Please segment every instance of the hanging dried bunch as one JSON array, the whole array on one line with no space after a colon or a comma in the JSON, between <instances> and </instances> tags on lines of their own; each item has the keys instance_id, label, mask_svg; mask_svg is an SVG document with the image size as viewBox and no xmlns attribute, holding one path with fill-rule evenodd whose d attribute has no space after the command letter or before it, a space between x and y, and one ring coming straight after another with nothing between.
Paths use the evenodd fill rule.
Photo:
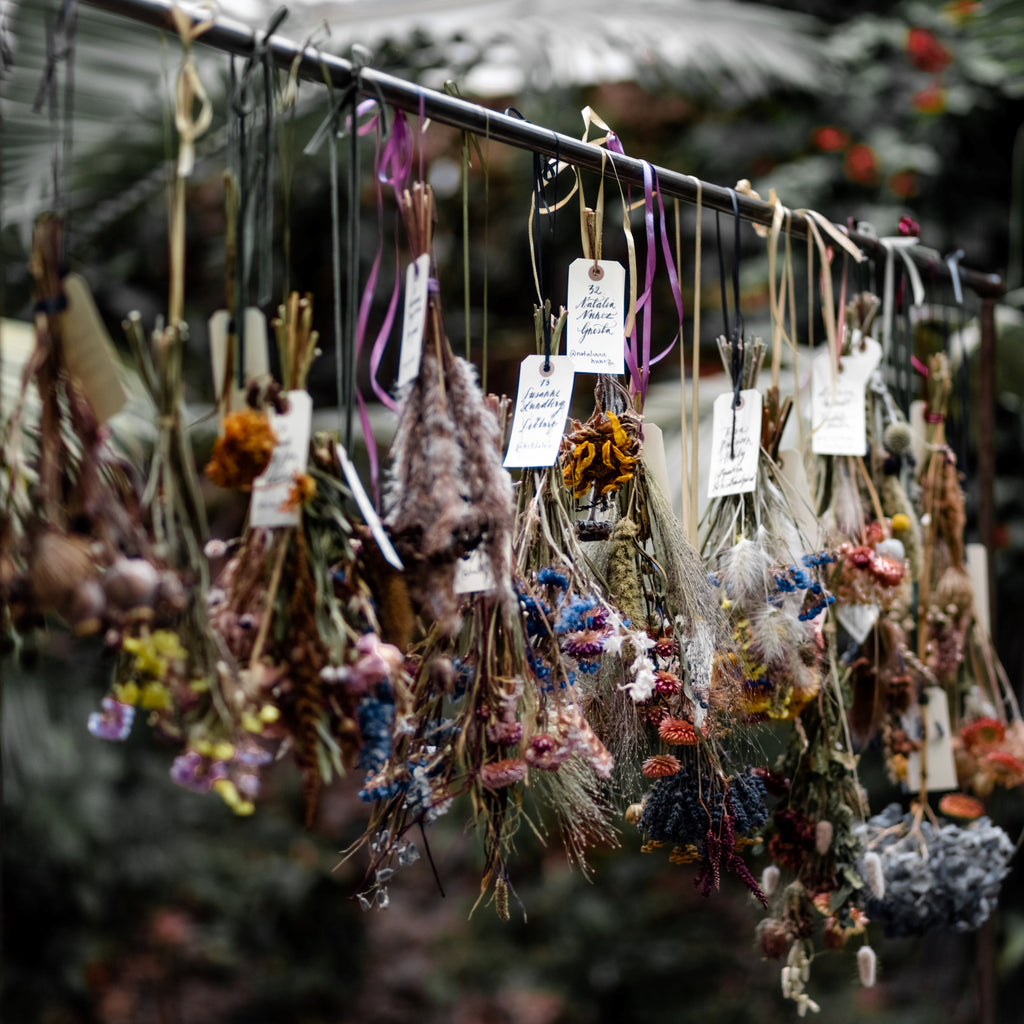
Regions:
<instances>
[{"instance_id":1,"label":"hanging dried bunch","mask_svg":"<svg viewBox=\"0 0 1024 1024\"><path fill-rule=\"evenodd\" d=\"M453 589L455 568L460 558L482 545L503 598L510 602L508 554L512 528L511 479L500 463L500 430L493 412L484 402L470 364L454 355L443 330L439 297L435 288L429 293L420 369L403 401L392 449L392 466L385 502L385 521L405 562L410 593L426 618L441 625L451 635L459 626L459 600ZM429 252L433 199L429 186L415 185L406 210L414 256Z\"/></svg>"}]
</instances>

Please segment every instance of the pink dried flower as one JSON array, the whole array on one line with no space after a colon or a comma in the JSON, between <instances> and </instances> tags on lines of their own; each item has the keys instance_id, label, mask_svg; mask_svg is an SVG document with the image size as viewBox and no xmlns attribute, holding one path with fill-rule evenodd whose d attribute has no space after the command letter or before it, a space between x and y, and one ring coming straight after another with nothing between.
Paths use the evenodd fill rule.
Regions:
<instances>
[{"instance_id":1,"label":"pink dried flower","mask_svg":"<svg viewBox=\"0 0 1024 1024\"><path fill-rule=\"evenodd\" d=\"M480 769L481 784L488 789L499 789L522 781L526 778L527 766L526 762L518 758L510 758L484 764Z\"/></svg>"}]
</instances>

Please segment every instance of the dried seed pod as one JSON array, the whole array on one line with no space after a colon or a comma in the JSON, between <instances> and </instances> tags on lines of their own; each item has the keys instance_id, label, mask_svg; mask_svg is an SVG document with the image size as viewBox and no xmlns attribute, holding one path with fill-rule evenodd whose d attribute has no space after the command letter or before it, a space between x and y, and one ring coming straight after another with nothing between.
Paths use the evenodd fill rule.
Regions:
<instances>
[{"instance_id":1,"label":"dried seed pod","mask_svg":"<svg viewBox=\"0 0 1024 1024\"><path fill-rule=\"evenodd\" d=\"M28 574L32 595L39 611L54 611L63 616L77 585L97 575L97 568L90 543L86 538L68 535L54 529L47 529L37 538L30 557Z\"/></svg>"},{"instance_id":2,"label":"dried seed pod","mask_svg":"<svg viewBox=\"0 0 1024 1024\"><path fill-rule=\"evenodd\" d=\"M127 611L139 608L151 608L155 604L160 580L160 575L157 569L145 559L121 557L115 560L103 577L103 586L108 602L119 609Z\"/></svg>"}]
</instances>

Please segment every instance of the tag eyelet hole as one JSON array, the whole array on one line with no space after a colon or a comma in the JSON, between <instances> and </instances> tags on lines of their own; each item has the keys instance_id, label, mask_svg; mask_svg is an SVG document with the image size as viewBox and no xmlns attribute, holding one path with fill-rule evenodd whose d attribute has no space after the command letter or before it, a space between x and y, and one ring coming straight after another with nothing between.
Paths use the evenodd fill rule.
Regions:
<instances>
[{"instance_id":1,"label":"tag eyelet hole","mask_svg":"<svg viewBox=\"0 0 1024 1024\"><path fill-rule=\"evenodd\" d=\"M604 275L603 267L597 264L593 264L589 269L588 274L591 279L595 281L603 280Z\"/></svg>"}]
</instances>

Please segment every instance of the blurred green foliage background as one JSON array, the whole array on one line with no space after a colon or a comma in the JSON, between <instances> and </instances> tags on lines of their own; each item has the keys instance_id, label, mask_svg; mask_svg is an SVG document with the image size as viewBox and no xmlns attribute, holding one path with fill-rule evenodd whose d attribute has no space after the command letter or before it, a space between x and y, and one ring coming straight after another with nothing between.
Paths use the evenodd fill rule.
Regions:
<instances>
[{"instance_id":1,"label":"blurred green foliage background","mask_svg":"<svg viewBox=\"0 0 1024 1024\"><path fill-rule=\"evenodd\" d=\"M123 747L95 741L84 729L110 675L101 649L74 650L57 630L32 670L3 658L3 1012L15 1024L324 1024L417 1022L579 1024L705 1019L720 1024L789 1020L774 965L762 961L754 937L759 908L738 885L704 901L692 887L692 870L640 852L634 830L623 824L622 849L595 855L593 883L570 869L556 846L524 840L515 884L525 912L504 926L487 906L473 914L476 845L453 811L430 841L445 895L441 900L425 860L398 876L389 911L362 914L351 898L365 866L358 856L338 867L365 814L352 779L327 792L316 827L304 833L295 772L283 767L254 819L236 820L218 799L177 790L167 775L171 756L140 729ZM637 50L627 81L571 81L534 69L546 86L485 100L496 109L513 104L534 122L579 135L579 109L591 103L618 132L628 153L726 185L748 177L763 196L774 187L785 203L870 222L889 235L903 213L920 222L923 240L943 252L962 246L971 267L1007 271L1010 288L1021 287L1024 89L1024 7L1016 2L724 4L649 5L668 36L696 23L709 35L703 59L675 66ZM71 264L89 278L115 337L121 316L138 307L149 325L164 308L167 274L165 189L172 146L164 83L179 59L176 41L81 5L78 15L72 148L66 174ZM994 1020L1017 1021L1015 994L1024 980L1024 903L1018 867L992 927L977 936L938 936L918 943L874 941L882 963L878 988L859 989L852 957L836 953L816 962L811 987L826 1022L984 1020L977 993L991 967L1000 999ZM489 146L470 171L470 336L478 363L481 326L487 317L489 386L510 388L515 365L532 344L530 310L534 297L526 232L531 168L529 155ZM26 249L32 217L53 201L49 164L60 127L32 108L58 3L24 2L3 9L13 40L3 84L3 315L27 319L31 301ZM1024 641L1015 622L1024 558L1021 474L1024 327L1012 304L1001 317L997 466L999 648L1014 680L1024 665ZM326 154L300 155L326 110L323 92L305 85L283 149L293 171L291 286L314 292L325 345L310 385L320 406L334 401ZM188 307L192 330L190 398L199 407L211 397L203 321L223 300L224 58L205 53L200 67L218 109L189 192ZM497 45L467 8L466 27L453 34L387 32L375 40L375 66L436 86L447 77L465 81ZM460 135L432 125L424 149L441 205L435 245L455 349L464 342ZM744 232L744 307L753 328L768 317L763 242ZM541 237L546 267L561 267L580 250L572 207ZM363 278L380 238L367 144L360 212ZM717 273L711 219L706 218L705 344L717 334ZM1024 823L1020 800L1012 795L996 811L1014 838ZM371 319L378 323L392 290L387 258ZM623 245L609 212L605 251L614 258ZM284 280L279 211L275 251L278 284ZM224 507L218 529L234 530L238 508ZM881 268L866 268L856 285L875 287ZM544 286L557 305L563 284L551 273ZM550 31L572 45L551 4ZM386 199L382 239L390 247L392 210ZM951 321L968 323L977 308L970 301ZM283 31L303 37L299 9ZM693 211L684 210L683 238L693 238ZM662 332L673 333L666 290ZM930 298L949 304L949 291L933 286Z\"/></svg>"}]
</instances>

